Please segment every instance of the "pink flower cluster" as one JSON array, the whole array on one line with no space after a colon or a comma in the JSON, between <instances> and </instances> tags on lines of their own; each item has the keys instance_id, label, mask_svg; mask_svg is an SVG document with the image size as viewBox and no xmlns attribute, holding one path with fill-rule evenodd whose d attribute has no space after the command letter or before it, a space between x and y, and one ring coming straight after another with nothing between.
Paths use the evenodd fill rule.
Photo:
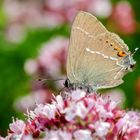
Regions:
<instances>
[{"instance_id":1,"label":"pink flower cluster","mask_svg":"<svg viewBox=\"0 0 140 140\"><path fill-rule=\"evenodd\" d=\"M121 140L140 140L140 113L132 111L127 111L123 110L118 107L116 102L95 93L89 94L81 90L76 90L68 93L64 92L67 96L67 98L63 98L59 95L53 98L52 104L38 104L36 108L32 111L28 111L28 118L26 122L19 120L14 121L10 126L8 136L4 138L1 137L1 140L17 139L20 140L32 140L38 138L41 140L81 140Z\"/></svg>"},{"instance_id":2,"label":"pink flower cluster","mask_svg":"<svg viewBox=\"0 0 140 140\"><path fill-rule=\"evenodd\" d=\"M44 0L40 1L30 0L31 1L27 0L22 1L18 0L5 0L4 3L4 8L7 18L8 23L7 30L7 38L12 41L16 42L20 41L25 34L25 31L26 27L34 28L39 27L49 27L49 28L58 26L62 25L66 23L70 23L72 21L79 10L83 10L88 11L96 15L96 16L107 17L111 14L112 9L112 5L110 1L111 0L73 0L69 1L63 0Z\"/></svg>"},{"instance_id":3,"label":"pink flower cluster","mask_svg":"<svg viewBox=\"0 0 140 140\"><path fill-rule=\"evenodd\" d=\"M97 16L107 17L111 14L112 6L112 5L110 0L73 0L69 1L61 0L60 1L54 0L43 0L39 2L40 1L29 0L31 1L9 0L5 0L4 4L4 8L7 15L10 21L10 22L14 23L14 22L23 24L31 26L54 26L65 23L69 21L73 20L74 17L76 13L80 10L90 11L90 12L95 14Z\"/></svg>"},{"instance_id":4,"label":"pink flower cluster","mask_svg":"<svg viewBox=\"0 0 140 140\"><path fill-rule=\"evenodd\" d=\"M39 52L39 54L38 58L34 59L30 59L26 61L25 66L25 71L30 75L35 74L39 73L37 74L41 77L43 75L45 77L53 79L57 77L64 77L64 76L66 72L65 67L67 54L68 44L69 40L67 38L60 36L58 36L52 39L48 42L43 44Z\"/></svg>"},{"instance_id":5,"label":"pink flower cluster","mask_svg":"<svg viewBox=\"0 0 140 140\"><path fill-rule=\"evenodd\" d=\"M41 27L45 28L47 27L51 28L65 24L68 24L72 22L78 11L83 10L83 11L87 11L93 14L98 17L106 18L110 19L110 15L112 15L111 18L112 23L117 30L122 33L126 34L130 34L135 32L137 27L137 23L134 16L134 12L132 7L131 6L127 1L123 1L119 2L114 6L112 5L111 0L73 0L69 1L63 0L45 0L39 1L29 0L31 1L26 0L22 1L18 0L5 0L3 6L3 8L6 14L7 20L7 31L6 33L7 37L10 41L17 42L22 40L25 35L25 31L27 28L36 28Z\"/></svg>"},{"instance_id":6,"label":"pink flower cluster","mask_svg":"<svg viewBox=\"0 0 140 140\"><path fill-rule=\"evenodd\" d=\"M112 14L112 18L114 25L115 23L115 28L117 28L119 32L123 33L124 34L131 34L135 32L137 27L137 24L135 19L134 14L132 7L129 2L125 1L120 1L122 2L118 2L114 8Z\"/></svg>"}]
</instances>

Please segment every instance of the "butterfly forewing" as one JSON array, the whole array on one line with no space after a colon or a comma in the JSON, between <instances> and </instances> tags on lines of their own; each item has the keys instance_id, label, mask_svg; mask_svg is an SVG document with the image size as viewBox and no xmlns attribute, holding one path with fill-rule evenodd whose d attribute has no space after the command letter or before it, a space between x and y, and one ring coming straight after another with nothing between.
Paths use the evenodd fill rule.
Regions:
<instances>
[{"instance_id":1,"label":"butterfly forewing","mask_svg":"<svg viewBox=\"0 0 140 140\"><path fill-rule=\"evenodd\" d=\"M75 73L78 73L74 70L78 69L76 67L77 58L78 59L80 60L83 55L84 48L85 48L89 39L90 38L107 31L103 25L97 20L97 18L88 13L84 12L80 11L82 12L79 12L75 19L73 24L72 27L70 41L68 53L67 62L67 75L69 79L73 82L76 80L80 81L78 80L81 80L75 76Z\"/></svg>"}]
</instances>

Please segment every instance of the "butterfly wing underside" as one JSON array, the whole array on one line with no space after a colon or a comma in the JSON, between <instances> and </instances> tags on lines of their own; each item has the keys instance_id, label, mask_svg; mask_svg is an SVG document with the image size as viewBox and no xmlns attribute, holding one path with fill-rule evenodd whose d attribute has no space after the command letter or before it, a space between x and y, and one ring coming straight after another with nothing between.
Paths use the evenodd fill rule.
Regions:
<instances>
[{"instance_id":1,"label":"butterfly wing underside","mask_svg":"<svg viewBox=\"0 0 140 140\"><path fill-rule=\"evenodd\" d=\"M75 19L73 24L72 27L70 41L68 53L67 64L67 76L71 83L77 83L86 82L90 85L94 87L95 89L113 87L118 85L122 83L122 78L126 72L126 71L123 67L119 62L121 62L123 58L118 56L117 55L117 51L114 51L114 47L119 48L125 52L127 56L127 53L128 49L125 43L115 34L111 33L108 31L106 29L97 19L97 18L90 14L85 12L79 12Z\"/></svg>"}]
</instances>

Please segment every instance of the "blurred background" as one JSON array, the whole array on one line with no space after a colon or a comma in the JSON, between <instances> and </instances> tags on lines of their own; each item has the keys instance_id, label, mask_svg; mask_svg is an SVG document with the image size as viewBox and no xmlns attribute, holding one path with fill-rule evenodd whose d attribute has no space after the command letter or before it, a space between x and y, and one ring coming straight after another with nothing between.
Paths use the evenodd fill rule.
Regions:
<instances>
[{"instance_id":1,"label":"blurred background","mask_svg":"<svg viewBox=\"0 0 140 140\"><path fill-rule=\"evenodd\" d=\"M0 135L4 135L7 133L8 125L12 120L12 116L23 119L23 112L34 108L37 103L44 103L51 102L52 94L57 94L63 87L64 80L52 81L54 80L38 80L41 79L66 79L66 68L65 70L67 51L71 24L78 10L88 11L98 17L104 24L108 30L115 32L120 35L129 47L132 53L136 47L140 48L140 0L128 0L124 1L114 0L41 0L1 0L0 3ZM124 78L124 83L120 86L112 89L101 91L105 96L111 96L111 98L119 102L121 107L132 109L140 109L140 50L138 50L134 57L137 62L133 72L127 74Z\"/></svg>"}]
</instances>

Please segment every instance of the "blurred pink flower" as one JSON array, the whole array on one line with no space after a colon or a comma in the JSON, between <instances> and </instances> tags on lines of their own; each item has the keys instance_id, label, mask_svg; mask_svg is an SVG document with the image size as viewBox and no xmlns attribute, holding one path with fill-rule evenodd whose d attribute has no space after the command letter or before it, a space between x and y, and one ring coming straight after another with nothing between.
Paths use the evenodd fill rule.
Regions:
<instances>
[{"instance_id":1,"label":"blurred pink flower","mask_svg":"<svg viewBox=\"0 0 140 140\"><path fill-rule=\"evenodd\" d=\"M68 44L69 40L67 38L61 37L57 37L53 39L49 42L44 44L40 51L38 59L39 64L42 69L44 69L44 75L47 75L53 78L60 77L64 77L61 75L65 74L65 68L67 53Z\"/></svg>"},{"instance_id":2,"label":"blurred pink flower","mask_svg":"<svg viewBox=\"0 0 140 140\"><path fill-rule=\"evenodd\" d=\"M65 74L65 68L67 53L68 44L69 40L67 38L58 36L58 37L55 38L44 44L40 50L39 55L37 59L28 59L25 63L24 67L25 71L30 75L39 73L38 74L39 76L44 75L44 77L51 77L52 79L57 77L61 77L62 78Z\"/></svg>"},{"instance_id":3,"label":"blurred pink flower","mask_svg":"<svg viewBox=\"0 0 140 140\"><path fill-rule=\"evenodd\" d=\"M72 20L75 16L78 11L81 10L89 11L90 12L97 16L106 17L110 16L112 7L111 2L110 0L73 0L69 1L61 0L58 4L57 0L46 0L46 4L49 10L55 13L59 13L64 19L65 22L69 21L73 21Z\"/></svg>"},{"instance_id":4,"label":"blurred pink flower","mask_svg":"<svg viewBox=\"0 0 140 140\"><path fill-rule=\"evenodd\" d=\"M36 60L32 59L27 59L24 65L24 69L27 74L31 75L35 73L36 71L37 73L38 65L38 64Z\"/></svg>"},{"instance_id":5,"label":"blurred pink flower","mask_svg":"<svg viewBox=\"0 0 140 140\"><path fill-rule=\"evenodd\" d=\"M91 3L89 4L88 11L92 13L96 16L102 17L103 18L107 18L111 15L112 11L112 5L110 0L91 0Z\"/></svg>"},{"instance_id":6,"label":"blurred pink flower","mask_svg":"<svg viewBox=\"0 0 140 140\"><path fill-rule=\"evenodd\" d=\"M57 88L61 89L63 86L63 84L64 80L66 79L65 74L66 76L66 69L65 71L66 65L65 67L66 61L68 44L68 40L67 38L58 36L58 37L55 38L44 44L41 49L40 49L38 58L34 59L28 59L25 63L24 68L27 74L31 75L31 76L36 78L34 79L33 77L32 90L30 93L30 95L28 95L17 100L16 100L15 104L15 108L18 110L26 112L25 111L28 109L32 109L35 107L35 103L39 104L48 102L47 103L51 101L52 95L49 89L51 89L52 92L56 90ZM54 80L55 80L57 76L58 77L62 79L65 79L63 80L53 81ZM47 82L47 79L51 79L51 83L49 80ZM50 85L54 84L53 85L53 86Z\"/></svg>"},{"instance_id":7,"label":"blurred pink flower","mask_svg":"<svg viewBox=\"0 0 140 140\"><path fill-rule=\"evenodd\" d=\"M43 89L43 86L42 88L31 91L31 93L29 93L29 95L24 96L16 100L14 104L14 108L19 111L23 111L26 112L28 110L34 109L36 105L37 104L44 103L48 102L47 103L51 102L52 97L52 93L48 90L47 89Z\"/></svg>"},{"instance_id":8,"label":"blurred pink flower","mask_svg":"<svg viewBox=\"0 0 140 140\"><path fill-rule=\"evenodd\" d=\"M0 140L5 140L7 139L0 136Z\"/></svg>"},{"instance_id":9,"label":"blurred pink flower","mask_svg":"<svg viewBox=\"0 0 140 140\"><path fill-rule=\"evenodd\" d=\"M113 101L117 102L117 104L121 107L123 107L124 104L126 99L124 92L120 89L111 89L113 90L108 90L105 92L103 92L103 96L104 98L108 98L108 97Z\"/></svg>"},{"instance_id":10,"label":"blurred pink flower","mask_svg":"<svg viewBox=\"0 0 140 140\"><path fill-rule=\"evenodd\" d=\"M125 1L120 1L122 2L118 2L114 8L112 15L112 18L111 16L113 24L115 25L119 32L123 33L124 34L131 34L135 32L137 27L136 21L134 17L134 12L129 2Z\"/></svg>"},{"instance_id":11,"label":"blurred pink flower","mask_svg":"<svg viewBox=\"0 0 140 140\"><path fill-rule=\"evenodd\" d=\"M24 122L20 120L17 120L10 124L9 132L7 138L11 139L13 138L17 138L25 140L37 138L41 140L66 140L64 139L73 140L90 140L95 139L100 140L104 139L105 140L113 140L117 139L122 140L140 140L140 113L135 111L127 111L120 109L117 105L117 103L108 98L105 98L95 93L88 94L81 90L77 89L77 90L65 93L63 90L63 92L68 95L65 99L60 95L54 97L51 104L38 104L36 108L32 111L29 111L27 115L28 117L27 121ZM79 98L76 97L79 95Z\"/></svg>"},{"instance_id":12,"label":"blurred pink flower","mask_svg":"<svg viewBox=\"0 0 140 140\"><path fill-rule=\"evenodd\" d=\"M132 111L128 111L130 112L126 112L128 113L124 115L122 119L121 117L116 124L116 128L120 136L123 137L127 140L134 139L140 139L140 113Z\"/></svg>"},{"instance_id":13,"label":"blurred pink flower","mask_svg":"<svg viewBox=\"0 0 140 140\"><path fill-rule=\"evenodd\" d=\"M14 133L18 135L23 133L25 128L25 124L22 120L18 120L14 121L13 119L13 123L9 125L11 133Z\"/></svg>"},{"instance_id":14,"label":"blurred pink flower","mask_svg":"<svg viewBox=\"0 0 140 140\"><path fill-rule=\"evenodd\" d=\"M0 140L5 140L16 139L21 140L24 135L26 126L27 125L23 122L25 121L19 120L17 118L16 122L15 120L12 121L14 122L9 125L9 129L8 136L4 138L0 137Z\"/></svg>"},{"instance_id":15,"label":"blurred pink flower","mask_svg":"<svg viewBox=\"0 0 140 140\"><path fill-rule=\"evenodd\" d=\"M18 43L24 39L26 34L25 33L25 27L23 25L17 24L13 24L15 25L9 25L6 30L6 37L9 41L13 42Z\"/></svg>"},{"instance_id":16,"label":"blurred pink flower","mask_svg":"<svg viewBox=\"0 0 140 140\"><path fill-rule=\"evenodd\" d=\"M67 24L71 23L79 10L81 10L88 11L96 16L100 16L101 17L106 18L111 15L112 9L112 5L110 0L70 0L72 1L60 0L59 2L56 0L50 0L36 1L32 0L28 1L12 0L5 0L4 3L4 8L7 18L8 23L7 28L7 34L6 34L9 40L16 42L21 41L25 34L27 26L29 28L49 27L50 28L58 26L60 26L67 23Z\"/></svg>"}]
</instances>

